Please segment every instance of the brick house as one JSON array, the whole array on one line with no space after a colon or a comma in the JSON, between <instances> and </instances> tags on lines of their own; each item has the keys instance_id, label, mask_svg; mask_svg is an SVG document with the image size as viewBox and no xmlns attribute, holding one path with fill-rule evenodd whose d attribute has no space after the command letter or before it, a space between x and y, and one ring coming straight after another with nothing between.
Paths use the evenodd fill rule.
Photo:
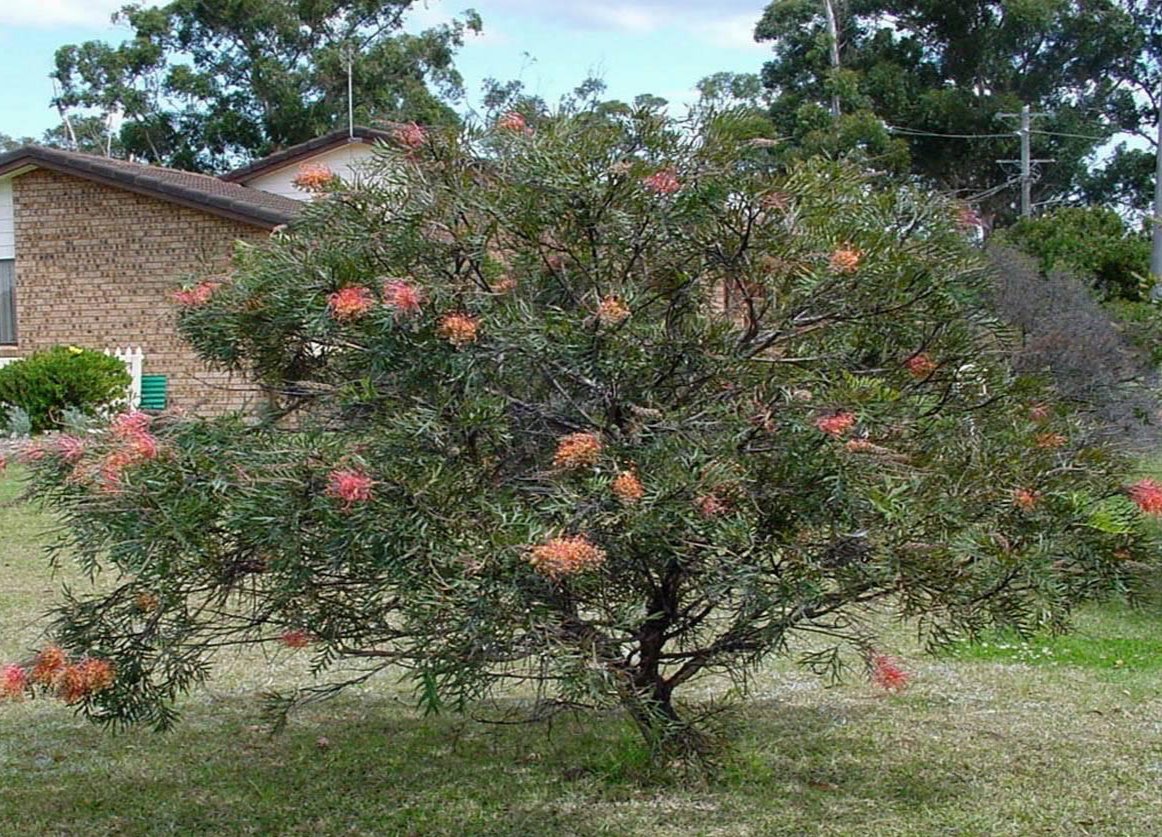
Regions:
<instances>
[{"instance_id":1,"label":"brick house","mask_svg":"<svg viewBox=\"0 0 1162 837\"><path fill-rule=\"evenodd\" d=\"M302 165L326 165L341 176L352 176L385 132L358 127L353 134L341 130L284 150L219 178L38 146L25 146L0 155L0 361L54 345L70 344L98 350L139 346L145 375L165 377L169 405L208 413L243 405L255 392L247 383L205 368L177 335L172 293L187 276L225 272L236 241L263 241L275 226L293 221L305 196L290 183Z\"/></svg>"}]
</instances>

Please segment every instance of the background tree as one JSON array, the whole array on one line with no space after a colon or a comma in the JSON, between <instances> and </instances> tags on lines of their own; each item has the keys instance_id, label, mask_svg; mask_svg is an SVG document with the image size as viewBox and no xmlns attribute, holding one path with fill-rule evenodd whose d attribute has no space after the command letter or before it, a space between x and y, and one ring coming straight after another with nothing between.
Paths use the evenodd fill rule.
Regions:
<instances>
[{"instance_id":1,"label":"background tree","mask_svg":"<svg viewBox=\"0 0 1162 837\"><path fill-rule=\"evenodd\" d=\"M1021 4L984 0L950 4L939 0L850 0L838 4L840 67L833 67L824 4L818 0L778 0L770 4L756 27L756 39L773 42L775 57L763 67L762 79L774 96L771 114L781 132L802 138L812 150L844 136L844 146L862 148L867 155L892 167L901 167L939 187L982 203L988 212L1011 216L1013 192L1002 188L1015 172L1001 170L995 160L1018 157L1017 141L1003 136L1016 126L998 116L1026 105L1050 115L1037 120L1033 143L1034 157L1056 160L1041 170L1034 191L1036 201L1051 201L1073 196L1087 171L1086 162L1093 151L1125 124L1111 115L1130 100L1124 79L1136 71L1144 23L1115 1L1037 0ZM840 118L829 112L833 96L842 104Z\"/></svg>"},{"instance_id":2,"label":"background tree","mask_svg":"<svg viewBox=\"0 0 1162 837\"><path fill-rule=\"evenodd\" d=\"M1111 96L1106 109L1106 120L1145 141L1146 149L1122 143L1116 147L1099 171L1086 182L1085 194L1089 200L1139 210L1147 209L1152 205L1158 135L1158 121L1162 112L1162 8L1156 0L1121 0L1121 5L1134 21L1134 32L1132 60L1111 66L1111 80L1117 95Z\"/></svg>"},{"instance_id":3,"label":"background tree","mask_svg":"<svg viewBox=\"0 0 1162 837\"><path fill-rule=\"evenodd\" d=\"M147 162L193 170L216 171L318 135L345 123L347 112L347 59L352 55L357 118L362 122L382 120L415 121L426 124L453 124L458 119L444 100L461 94L461 80L452 59L466 32L480 32L480 16L468 11L462 18L415 35L399 31L414 0L329 0L307 3L285 0L229 0L211 4L189 0L175 0L159 7L127 5L114 18L132 30L132 37L116 47L96 40L58 49L53 77L61 89L53 103L64 110L91 109L122 118L118 139L125 153Z\"/></svg>"},{"instance_id":4,"label":"background tree","mask_svg":"<svg viewBox=\"0 0 1162 837\"><path fill-rule=\"evenodd\" d=\"M817 670L835 672L854 659L892 688L905 679L875 639L876 609L916 618L929 642L995 627L1061 627L1073 603L1152 554L1137 508L1162 509L1162 488L1146 481L1125 494L1121 461L1036 385L1008 372L1004 334L983 311L984 273L950 205L919 190L893 187L838 164L815 161L773 173L766 148L738 135L730 115L678 127L647 107L623 115L559 114L532 131L522 116L505 113L490 132L440 135L407 129L381 160L382 181L313 183L320 193L293 228L239 251L234 276L183 289L181 328L208 362L254 375L275 401L261 421L129 415L85 439L67 437L35 450L36 490L63 518L67 553L117 579L111 590L66 601L56 635L69 652L111 662L117 675L73 697L96 720L171 722L173 697L207 675L217 648L280 643L309 654L334 682L306 687L293 704L393 667L414 679L423 707L463 707L510 682L532 683L546 705L623 705L658 754L701 752L705 739L674 697L699 676L726 672L740 683L771 654L800 654Z\"/></svg>"}]
</instances>

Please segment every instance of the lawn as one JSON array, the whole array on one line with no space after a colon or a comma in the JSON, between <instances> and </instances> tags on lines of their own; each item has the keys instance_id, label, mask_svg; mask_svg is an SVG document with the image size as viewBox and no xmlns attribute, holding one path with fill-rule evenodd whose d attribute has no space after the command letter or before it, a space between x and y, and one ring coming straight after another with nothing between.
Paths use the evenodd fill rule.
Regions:
<instances>
[{"instance_id":1,"label":"lawn","mask_svg":"<svg viewBox=\"0 0 1162 837\"><path fill-rule=\"evenodd\" d=\"M219 678L184 702L185 721L172 733L106 732L87 724L53 701L0 704L0 835L194 834L719 835L1162 835L1162 618L1111 606L1083 611L1077 635L1022 643L1005 636L938 660L920 657L900 630L895 645L915 674L914 686L900 696L884 696L862 681L831 688L786 664L774 664L757 679L750 699L737 707L738 745L714 781L648 777L633 732L616 716L559 718L550 726L488 726L458 717L420 717L406 688L386 680L296 715L286 733L271 737L260 719L260 693L300 675L304 663L290 652L274 658L234 657L222 661ZM25 655L44 626L38 618L66 578L50 579L41 551L51 521L18 501L17 477L0 479L0 661Z\"/></svg>"}]
</instances>

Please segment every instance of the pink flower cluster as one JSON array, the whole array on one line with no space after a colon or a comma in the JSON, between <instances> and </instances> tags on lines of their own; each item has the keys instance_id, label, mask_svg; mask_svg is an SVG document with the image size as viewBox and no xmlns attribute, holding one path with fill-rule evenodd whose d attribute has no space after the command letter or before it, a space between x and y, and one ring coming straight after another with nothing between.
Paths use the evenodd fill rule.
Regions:
<instances>
[{"instance_id":1,"label":"pink flower cluster","mask_svg":"<svg viewBox=\"0 0 1162 837\"><path fill-rule=\"evenodd\" d=\"M383 286L383 297L385 305L402 315L412 315L420 313L424 298L423 292L413 284L405 280L393 279L385 282Z\"/></svg>"},{"instance_id":2,"label":"pink flower cluster","mask_svg":"<svg viewBox=\"0 0 1162 837\"><path fill-rule=\"evenodd\" d=\"M844 435L856 424L856 417L850 412L841 410L831 414L817 417L814 422L815 427L822 432L837 437Z\"/></svg>"},{"instance_id":3,"label":"pink flower cluster","mask_svg":"<svg viewBox=\"0 0 1162 837\"><path fill-rule=\"evenodd\" d=\"M1162 514L1162 485L1150 478L1145 478L1128 487L1128 493L1131 500L1145 513L1156 515Z\"/></svg>"},{"instance_id":4,"label":"pink flower cluster","mask_svg":"<svg viewBox=\"0 0 1162 837\"><path fill-rule=\"evenodd\" d=\"M20 699L29 687L29 678L27 670L18 664L9 664L0 669L0 698L15 699Z\"/></svg>"},{"instance_id":5,"label":"pink flower cluster","mask_svg":"<svg viewBox=\"0 0 1162 837\"><path fill-rule=\"evenodd\" d=\"M682 187L674 168L664 168L644 178L641 183L647 190L659 195L670 195L679 191Z\"/></svg>"},{"instance_id":6,"label":"pink flower cluster","mask_svg":"<svg viewBox=\"0 0 1162 837\"><path fill-rule=\"evenodd\" d=\"M921 353L915 355L907 360L904 365L908 372L914 377L918 379L922 379L926 378L930 375L938 368L938 364L930 357L927 354Z\"/></svg>"},{"instance_id":7,"label":"pink flower cluster","mask_svg":"<svg viewBox=\"0 0 1162 837\"><path fill-rule=\"evenodd\" d=\"M343 502L345 510L350 510L354 504L369 501L372 496L372 487L374 483L371 477L361 470L350 468L333 470L329 475L326 493L329 497Z\"/></svg>"},{"instance_id":8,"label":"pink flower cluster","mask_svg":"<svg viewBox=\"0 0 1162 837\"><path fill-rule=\"evenodd\" d=\"M414 122L397 128L393 133L393 137L400 145L413 150L420 148L425 142L427 138L427 133L425 129Z\"/></svg>"},{"instance_id":9,"label":"pink flower cluster","mask_svg":"<svg viewBox=\"0 0 1162 837\"><path fill-rule=\"evenodd\" d=\"M176 291L173 295L173 300L180 305L187 307L198 307L207 303L217 289L221 286L221 282L206 280L192 287Z\"/></svg>"},{"instance_id":10,"label":"pink flower cluster","mask_svg":"<svg viewBox=\"0 0 1162 837\"><path fill-rule=\"evenodd\" d=\"M300 629L290 629L283 632L280 636L280 642L285 646L292 649L301 649L307 647L314 641L314 637L307 631Z\"/></svg>"},{"instance_id":11,"label":"pink flower cluster","mask_svg":"<svg viewBox=\"0 0 1162 837\"><path fill-rule=\"evenodd\" d=\"M153 419L148 415L139 411L132 411L116 417L110 425L110 434L121 442L120 446L109 452L97 466L97 482L102 491L114 493L120 490L125 470L134 465L157 458L160 452L160 441L148 430ZM81 464L82 450L75 463L78 474ZM76 447L71 443L66 447L71 451L75 451Z\"/></svg>"},{"instance_id":12,"label":"pink flower cluster","mask_svg":"<svg viewBox=\"0 0 1162 837\"><path fill-rule=\"evenodd\" d=\"M910 676L897 659L882 653L874 653L870 656L871 678L873 683L887 691L899 692L906 688L910 680Z\"/></svg>"}]
</instances>

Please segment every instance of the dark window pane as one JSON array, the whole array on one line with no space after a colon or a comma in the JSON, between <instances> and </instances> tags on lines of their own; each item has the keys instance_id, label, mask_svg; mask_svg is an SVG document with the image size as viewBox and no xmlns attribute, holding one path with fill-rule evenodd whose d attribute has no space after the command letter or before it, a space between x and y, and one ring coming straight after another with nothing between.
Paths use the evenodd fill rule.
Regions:
<instances>
[{"instance_id":1,"label":"dark window pane","mask_svg":"<svg viewBox=\"0 0 1162 837\"><path fill-rule=\"evenodd\" d=\"M15 260L0 260L0 344L13 344L17 343L16 316Z\"/></svg>"}]
</instances>

